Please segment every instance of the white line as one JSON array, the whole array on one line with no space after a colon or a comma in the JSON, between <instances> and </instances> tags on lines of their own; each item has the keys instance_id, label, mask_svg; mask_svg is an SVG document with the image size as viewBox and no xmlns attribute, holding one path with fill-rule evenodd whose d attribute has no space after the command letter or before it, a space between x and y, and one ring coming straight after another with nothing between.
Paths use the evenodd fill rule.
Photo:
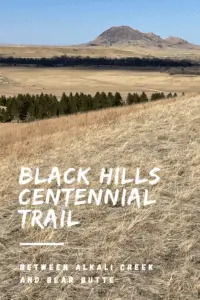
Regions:
<instances>
[{"instance_id":1,"label":"white line","mask_svg":"<svg viewBox=\"0 0 200 300\"><path fill-rule=\"evenodd\" d=\"M20 243L20 246L62 246L65 244L63 243Z\"/></svg>"}]
</instances>

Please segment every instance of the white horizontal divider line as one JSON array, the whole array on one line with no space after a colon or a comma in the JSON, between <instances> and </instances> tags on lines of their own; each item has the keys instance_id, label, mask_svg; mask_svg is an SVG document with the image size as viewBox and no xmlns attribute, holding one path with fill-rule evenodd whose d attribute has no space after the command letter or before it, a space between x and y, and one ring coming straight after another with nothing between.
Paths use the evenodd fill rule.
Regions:
<instances>
[{"instance_id":1,"label":"white horizontal divider line","mask_svg":"<svg viewBox=\"0 0 200 300\"><path fill-rule=\"evenodd\" d=\"M57 242L50 243L46 242L48 243L42 242L37 242L39 243L35 242L37 243L31 242L33 243L20 243L20 246L62 246L65 244L63 243L55 243Z\"/></svg>"}]
</instances>

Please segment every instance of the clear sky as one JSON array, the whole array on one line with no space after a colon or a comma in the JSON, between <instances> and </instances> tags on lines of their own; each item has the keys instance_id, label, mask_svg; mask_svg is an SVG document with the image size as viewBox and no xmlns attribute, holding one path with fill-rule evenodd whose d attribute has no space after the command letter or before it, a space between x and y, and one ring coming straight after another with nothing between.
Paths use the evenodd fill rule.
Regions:
<instances>
[{"instance_id":1,"label":"clear sky","mask_svg":"<svg viewBox=\"0 0 200 300\"><path fill-rule=\"evenodd\" d=\"M102 32L112 26L127 25L144 32L153 32L163 37L174 36L178 36L196 44L200 44L200 0L1 0L0 7L0 44L27 44L66 45L82 43L92 40Z\"/></svg>"}]
</instances>

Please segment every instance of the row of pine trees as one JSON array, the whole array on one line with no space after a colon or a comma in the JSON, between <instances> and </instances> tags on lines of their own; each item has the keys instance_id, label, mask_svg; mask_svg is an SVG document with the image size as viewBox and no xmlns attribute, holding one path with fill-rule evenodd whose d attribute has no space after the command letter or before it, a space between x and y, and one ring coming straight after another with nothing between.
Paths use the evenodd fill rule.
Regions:
<instances>
[{"instance_id":1,"label":"row of pine trees","mask_svg":"<svg viewBox=\"0 0 200 300\"><path fill-rule=\"evenodd\" d=\"M97 110L125 105L129 105L138 103L142 103L150 101L154 101L160 99L176 97L177 96L176 92L175 94L169 93L167 96L163 93L153 93L149 99L144 91L141 95L136 93L132 94L130 92L127 96L126 101L123 101L121 95L118 91L114 94L110 92L107 94L104 92L98 92L93 96L89 95L91 94L78 93L66 95L64 92L60 100L54 95L50 94L45 94L41 93L40 95L20 94L17 96L10 97L0 96L0 122L9 122L13 121L18 122L27 122L31 121L44 119L66 115L75 114L81 112L85 112L95 110Z\"/></svg>"}]
</instances>

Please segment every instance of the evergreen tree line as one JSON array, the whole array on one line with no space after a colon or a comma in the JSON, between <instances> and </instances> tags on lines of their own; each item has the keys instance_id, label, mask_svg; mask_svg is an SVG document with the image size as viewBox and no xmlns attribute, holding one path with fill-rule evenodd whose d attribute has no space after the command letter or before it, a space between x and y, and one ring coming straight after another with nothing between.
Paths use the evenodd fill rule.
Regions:
<instances>
[{"instance_id":1,"label":"evergreen tree line","mask_svg":"<svg viewBox=\"0 0 200 300\"><path fill-rule=\"evenodd\" d=\"M91 94L78 93L66 95L67 94L63 93L60 100L54 95L50 94L45 94L41 93L40 95L20 94L16 96L10 97L0 96L0 122L9 122L13 121L20 122L27 122L37 120L44 119L66 115L75 114L81 112L85 112L95 110L97 110L125 105L129 105L138 103L142 103L150 101L154 101L160 99L176 97L177 96L176 92L175 94L169 93L166 97L164 93L153 93L149 99L144 91L141 95L136 93L132 94L130 92L127 96L126 101L123 101L121 95L118 91L114 94L110 92L107 94L104 92L98 92L93 96L89 95Z\"/></svg>"},{"instance_id":2,"label":"evergreen tree line","mask_svg":"<svg viewBox=\"0 0 200 300\"><path fill-rule=\"evenodd\" d=\"M171 92L166 95L163 92L153 93L149 99L144 91L141 95L136 94L138 93L132 93L134 94L129 93L126 100L126 104L131 105L131 104L135 104L143 102L154 101L156 100L173 98L177 97L177 93L172 94ZM181 94L184 95L184 94L185 93Z\"/></svg>"},{"instance_id":3,"label":"evergreen tree line","mask_svg":"<svg viewBox=\"0 0 200 300\"><path fill-rule=\"evenodd\" d=\"M152 57L146 58L148 57L142 58L135 57L119 58L114 58L100 57L96 58L90 57L82 57L78 56L74 57L63 55L59 57L55 56L50 58L36 58L4 57L0 57L0 66L24 66L29 67L27 66L34 67L97 67L101 66L108 67L142 67L159 68L182 67L182 68L189 67L199 67L200 64L194 61L186 59L178 60L167 58L156 58Z\"/></svg>"}]
</instances>

